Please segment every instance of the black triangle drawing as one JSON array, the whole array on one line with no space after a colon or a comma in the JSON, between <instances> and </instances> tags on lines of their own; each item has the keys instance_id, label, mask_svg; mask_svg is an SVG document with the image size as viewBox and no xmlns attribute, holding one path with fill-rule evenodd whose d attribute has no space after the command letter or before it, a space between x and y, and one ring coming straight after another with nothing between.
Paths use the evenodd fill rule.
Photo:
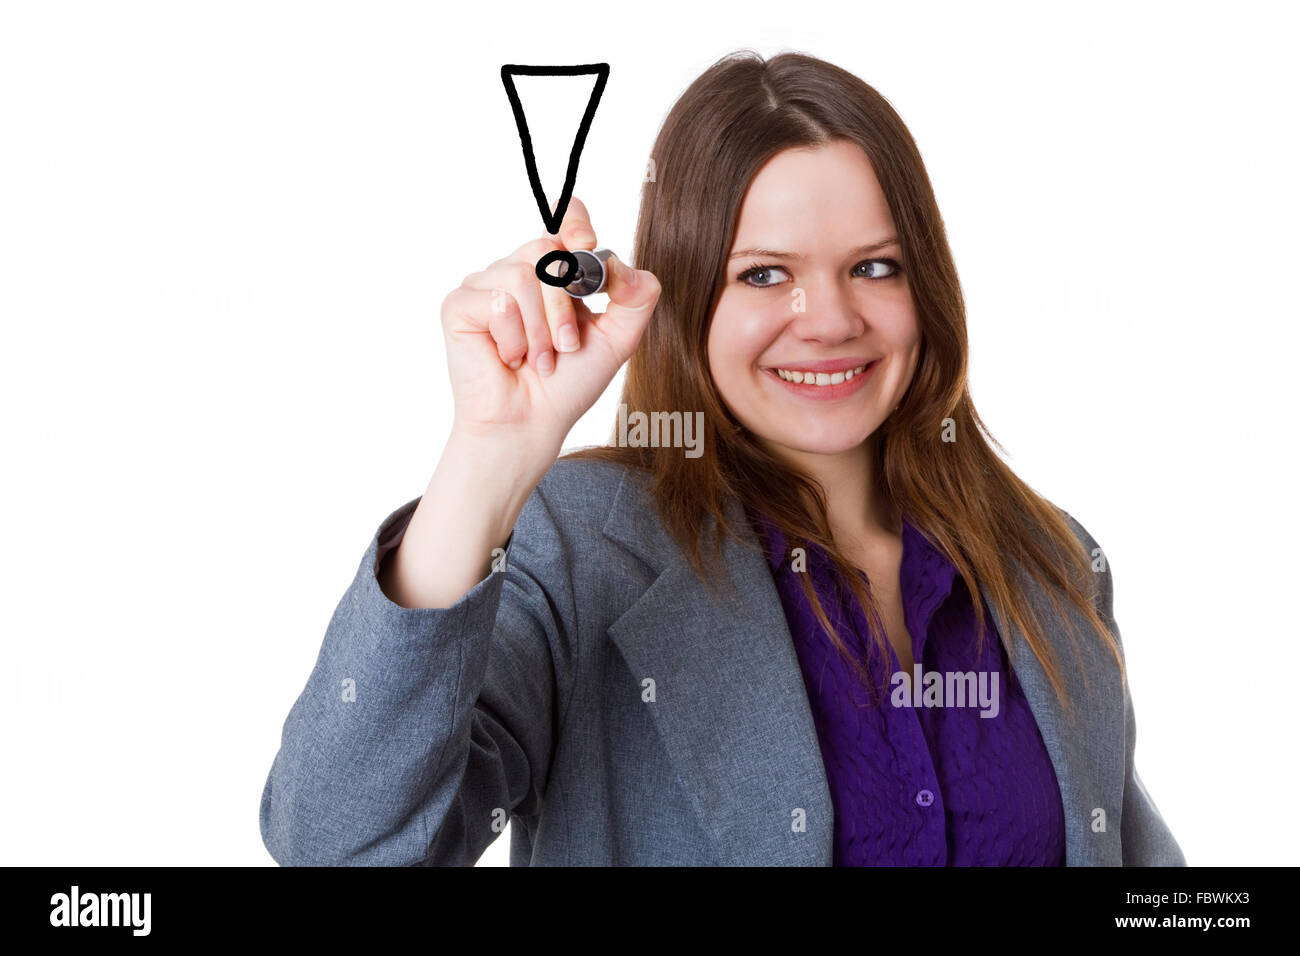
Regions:
<instances>
[{"instance_id":1,"label":"black triangle drawing","mask_svg":"<svg viewBox=\"0 0 1300 956\"><path fill-rule=\"evenodd\" d=\"M549 233L557 235L573 192L581 153L593 118L609 74L609 63L570 66L534 66L510 64L501 66L501 77L512 108L523 149L524 158L531 186L543 220ZM514 82L514 76L577 76L593 74L597 77L571 150L564 183L555 211L551 212L539 177L527 121Z\"/></svg>"}]
</instances>

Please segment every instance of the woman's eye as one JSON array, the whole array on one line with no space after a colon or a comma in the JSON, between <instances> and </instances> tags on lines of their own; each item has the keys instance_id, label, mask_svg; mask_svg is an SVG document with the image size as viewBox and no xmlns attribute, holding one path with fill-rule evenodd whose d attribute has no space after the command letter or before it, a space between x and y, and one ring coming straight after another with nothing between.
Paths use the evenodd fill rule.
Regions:
<instances>
[{"instance_id":1,"label":"woman's eye","mask_svg":"<svg viewBox=\"0 0 1300 956\"><path fill-rule=\"evenodd\" d=\"M868 278L877 279L888 278L894 275L899 271L899 267L898 263L890 259L875 259L865 261L857 266L855 270L864 267L874 267L873 273L863 276ZM882 266L886 271L882 273Z\"/></svg>"},{"instance_id":2,"label":"woman's eye","mask_svg":"<svg viewBox=\"0 0 1300 956\"><path fill-rule=\"evenodd\" d=\"M893 278L901 272L901 267L898 262L892 259L875 259L863 261L854 267L853 274L857 277L878 280ZM772 265L755 265L738 275L737 281L755 288L768 288L782 283L772 278L773 272L789 277L783 268Z\"/></svg>"},{"instance_id":3,"label":"woman's eye","mask_svg":"<svg viewBox=\"0 0 1300 956\"><path fill-rule=\"evenodd\" d=\"M740 282L760 288L778 284L770 279L770 272L783 273L783 270L775 266L753 266L737 277ZM751 281L757 278L761 281Z\"/></svg>"}]
</instances>

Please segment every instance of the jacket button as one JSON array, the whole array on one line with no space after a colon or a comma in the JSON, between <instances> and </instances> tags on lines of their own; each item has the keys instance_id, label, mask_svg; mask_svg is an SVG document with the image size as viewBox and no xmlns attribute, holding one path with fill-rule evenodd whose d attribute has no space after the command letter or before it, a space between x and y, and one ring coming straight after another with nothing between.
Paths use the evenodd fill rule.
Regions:
<instances>
[{"instance_id":1,"label":"jacket button","mask_svg":"<svg viewBox=\"0 0 1300 956\"><path fill-rule=\"evenodd\" d=\"M933 804L934 798L934 794L929 789L921 789L916 795L915 800L917 804L922 807L927 807Z\"/></svg>"}]
</instances>

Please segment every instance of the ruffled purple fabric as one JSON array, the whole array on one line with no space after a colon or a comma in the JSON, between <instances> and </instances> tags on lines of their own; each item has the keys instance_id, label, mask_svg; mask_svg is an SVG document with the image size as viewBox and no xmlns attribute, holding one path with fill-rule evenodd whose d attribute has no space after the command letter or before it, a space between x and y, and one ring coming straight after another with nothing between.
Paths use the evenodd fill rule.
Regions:
<instances>
[{"instance_id":1,"label":"ruffled purple fabric","mask_svg":"<svg viewBox=\"0 0 1300 956\"><path fill-rule=\"evenodd\" d=\"M756 530L767 541L769 562L801 664L834 806L834 864L848 866L1063 866L1065 862L1064 812L1055 772L1033 716L985 604L985 638L977 651L974 603L954 565L915 528L904 520L900 588L914 659L925 672L983 674L985 696L962 701L954 694L942 697L943 706L898 706L900 696L915 703L914 691L896 694L890 678L902 668L892 646L883 657L871 639L865 615L846 587L836 587L826 555L818 548L807 546L807 569L822 605L856 659L865 663L878 690L875 701L813 616L788 557L784 537L763 516L750 516Z\"/></svg>"}]
</instances>

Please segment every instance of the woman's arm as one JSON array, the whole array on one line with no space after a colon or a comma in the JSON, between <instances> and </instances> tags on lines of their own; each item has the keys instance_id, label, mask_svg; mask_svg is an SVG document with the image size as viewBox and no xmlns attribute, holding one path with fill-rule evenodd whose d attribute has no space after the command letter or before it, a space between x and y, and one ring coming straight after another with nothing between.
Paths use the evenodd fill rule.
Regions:
<instances>
[{"instance_id":1,"label":"woman's arm","mask_svg":"<svg viewBox=\"0 0 1300 956\"><path fill-rule=\"evenodd\" d=\"M1187 866L1184 855L1138 775L1135 766L1136 722L1132 697L1126 680L1124 691L1126 740L1125 785L1121 818L1121 847L1124 866ZM1099 613L1119 642L1121 636L1113 614L1113 582L1108 563L1105 572L1100 574L1101 590L1098 601Z\"/></svg>"},{"instance_id":2,"label":"woman's arm","mask_svg":"<svg viewBox=\"0 0 1300 956\"><path fill-rule=\"evenodd\" d=\"M1125 691L1127 748L1125 788L1121 822L1121 844L1124 866L1187 866L1186 860L1182 851L1135 770L1134 757L1136 731L1132 697Z\"/></svg>"},{"instance_id":3,"label":"woman's arm","mask_svg":"<svg viewBox=\"0 0 1300 956\"><path fill-rule=\"evenodd\" d=\"M1135 769L1136 724L1133 701L1126 680L1124 691L1126 750L1124 793L1121 814L1121 851L1123 866L1187 866L1184 855ZM1096 599L1097 611L1120 645L1120 651L1123 656L1122 638L1113 613L1113 579L1108 561L1103 571L1098 572L1099 590ZM1097 542L1079 522L1067 513L1067 519L1074 524L1091 555L1104 554Z\"/></svg>"},{"instance_id":4,"label":"woman's arm","mask_svg":"<svg viewBox=\"0 0 1300 956\"><path fill-rule=\"evenodd\" d=\"M378 578L381 589L390 600L406 609L450 608L490 572L494 552L504 545L528 497L557 456L549 450L539 455L527 455L497 439L490 441L452 434L397 549L380 562Z\"/></svg>"},{"instance_id":5,"label":"woman's arm","mask_svg":"<svg viewBox=\"0 0 1300 956\"><path fill-rule=\"evenodd\" d=\"M488 572L446 608L406 608L389 599L380 586L376 566L377 543L395 532L426 499L409 502L386 519L371 541L355 577L334 613L313 671L284 724L281 742L261 798L260 823L265 846L281 865L471 865L514 813L526 818L539 813L554 740L553 714L563 712L573 682L567 663L576 655L560 646L571 639L552 609L573 607L572 580L545 495L546 480L526 500L507 543L504 570ZM475 554L455 555L464 565L488 565ZM448 578L429 566L440 587ZM428 512L441 515L444 502Z\"/></svg>"}]
</instances>

